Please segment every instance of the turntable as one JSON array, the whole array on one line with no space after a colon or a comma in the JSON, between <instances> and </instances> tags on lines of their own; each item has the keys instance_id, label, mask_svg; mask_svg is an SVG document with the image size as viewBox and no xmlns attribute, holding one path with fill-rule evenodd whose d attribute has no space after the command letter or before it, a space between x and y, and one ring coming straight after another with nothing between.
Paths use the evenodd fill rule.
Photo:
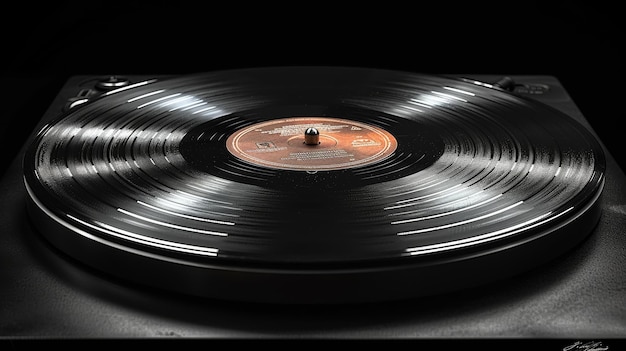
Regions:
<instances>
[{"instance_id":1,"label":"turntable","mask_svg":"<svg viewBox=\"0 0 626 351\"><path fill-rule=\"evenodd\" d=\"M76 76L68 81L3 179L3 211L11 214L4 225L2 260L3 302L0 331L3 335L116 337L139 336L384 338L429 337L528 337L612 338L626 335L625 255L623 174L558 80L550 76L427 75L379 69L340 67L271 67L227 70L182 76Z\"/></svg>"}]
</instances>

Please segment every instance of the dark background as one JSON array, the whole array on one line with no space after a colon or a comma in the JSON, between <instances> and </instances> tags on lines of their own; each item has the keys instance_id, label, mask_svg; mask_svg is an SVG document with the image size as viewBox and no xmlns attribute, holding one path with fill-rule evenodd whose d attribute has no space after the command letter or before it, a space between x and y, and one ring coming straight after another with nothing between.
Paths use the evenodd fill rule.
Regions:
<instances>
[{"instance_id":1,"label":"dark background","mask_svg":"<svg viewBox=\"0 0 626 351\"><path fill-rule=\"evenodd\" d=\"M623 165L622 144L625 137L621 121L624 117L622 90L624 80L623 21L616 5L577 1L505 1L499 3L447 2L421 2L386 5L379 2L368 2L347 6L336 3L295 2L271 6L234 2L231 6L216 6L214 2L162 1L140 1L119 3L66 1L16 4L5 9L1 32L2 38L2 138L0 144L6 157L4 165L10 162L67 78L79 74L123 75L128 74L167 74L190 73L231 68L286 65L338 65L396 69L422 73L467 74L546 74L555 76L560 80L615 158Z\"/></svg>"}]
</instances>

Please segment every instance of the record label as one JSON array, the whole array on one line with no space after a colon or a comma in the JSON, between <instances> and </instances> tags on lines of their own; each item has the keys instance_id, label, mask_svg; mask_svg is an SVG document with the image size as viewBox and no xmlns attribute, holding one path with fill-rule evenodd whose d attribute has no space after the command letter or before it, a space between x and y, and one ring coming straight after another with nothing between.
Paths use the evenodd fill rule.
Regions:
<instances>
[{"instance_id":1,"label":"record label","mask_svg":"<svg viewBox=\"0 0 626 351\"><path fill-rule=\"evenodd\" d=\"M226 142L228 151L234 156L257 165L280 169L314 171L352 168L376 163L392 154L397 149L397 142L393 135L383 129L356 121L344 119L320 117L297 117L273 120L255 124L242 129L231 135ZM316 135L314 143L307 140L307 130L313 130Z\"/></svg>"}]
</instances>

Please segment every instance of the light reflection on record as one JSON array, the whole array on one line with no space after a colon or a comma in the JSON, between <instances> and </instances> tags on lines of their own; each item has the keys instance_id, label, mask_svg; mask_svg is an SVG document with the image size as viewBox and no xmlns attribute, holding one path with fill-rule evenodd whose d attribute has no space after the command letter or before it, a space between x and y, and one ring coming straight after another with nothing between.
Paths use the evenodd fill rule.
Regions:
<instances>
[{"instance_id":1,"label":"light reflection on record","mask_svg":"<svg viewBox=\"0 0 626 351\"><path fill-rule=\"evenodd\" d=\"M479 82L391 71L354 68L294 67L233 70L136 83L107 93L66 113L40 131L23 160L32 216L48 218L58 229L41 228L43 235L69 253L105 270L99 260L92 260L71 240L99 242L91 250L119 255L119 261L174 270L166 285L149 278L139 278L154 286L171 285L177 275L229 282L228 271L253 271L272 280L284 274L317 283L356 271L352 279L379 279L385 284L409 277L429 276L455 268L460 276L473 267L467 259L481 256L480 265L502 261L509 251L545 249L544 255L559 255L586 236L599 218L594 208L603 186L605 161L602 148L586 128L552 108ZM308 122L320 129L320 145L302 145ZM204 296L224 296L213 288L182 285L181 290ZM511 273L522 271L533 264L512 260ZM395 297L431 292L414 287ZM371 271L394 271L383 279ZM325 292L315 299L333 300ZM233 145L233 135L246 140ZM262 296L273 296L270 286ZM148 264L137 256L152 258ZM118 267L113 272L125 276Z\"/></svg>"}]
</instances>

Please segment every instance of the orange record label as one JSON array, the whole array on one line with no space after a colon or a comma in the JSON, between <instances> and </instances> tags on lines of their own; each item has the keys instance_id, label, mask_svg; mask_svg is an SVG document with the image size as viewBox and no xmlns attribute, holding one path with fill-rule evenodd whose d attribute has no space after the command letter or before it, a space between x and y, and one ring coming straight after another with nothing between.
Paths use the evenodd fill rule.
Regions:
<instances>
[{"instance_id":1,"label":"orange record label","mask_svg":"<svg viewBox=\"0 0 626 351\"><path fill-rule=\"evenodd\" d=\"M351 120L321 117L296 117L267 121L252 125L233 133L228 139L226 145L229 152L238 158L254 164L277 169L313 171L343 169L362 166L378 162L392 154L397 149L397 141L390 133L378 127ZM317 135L313 139L304 134L312 128ZM310 143L314 139L317 143Z\"/></svg>"}]
</instances>

